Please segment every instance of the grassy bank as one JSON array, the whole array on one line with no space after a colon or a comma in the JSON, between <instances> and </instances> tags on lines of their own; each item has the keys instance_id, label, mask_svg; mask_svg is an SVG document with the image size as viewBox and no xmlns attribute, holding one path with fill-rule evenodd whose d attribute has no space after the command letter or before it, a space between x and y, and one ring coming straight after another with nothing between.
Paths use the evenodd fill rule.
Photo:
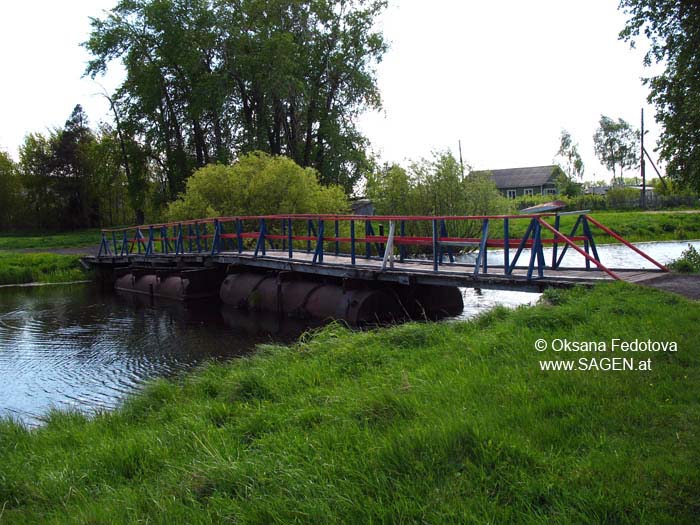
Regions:
<instances>
[{"instance_id":1,"label":"grassy bank","mask_svg":"<svg viewBox=\"0 0 700 525\"><path fill-rule=\"evenodd\" d=\"M359 334L334 325L292 347L263 347L257 355L222 365L211 365L176 382L157 381L116 412L87 419L81 415L52 413L46 426L30 432L11 422L0 423L0 520L9 523L65 522L72 523L199 523L228 521L246 523L494 522L541 523L695 523L700 512L700 403L699 304L666 293L619 284L547 294L552 304L513 311L497 309L475 321L438 324L411 324ZM541 359L578 359L582 354L537 353L532 346L538 338L605 341L615 338L677 342L679 351L632 357L651 360L652 371L609 371L543 372L538 364Z\"/></svg>"},{"instance_id":2,"label":"grassy bank","mask_svg":"<svg viewBox=\"0 0 700 525\"><path fill-rule=\"evenodd\" d=\"M637 211L627 211L623 212L591 212L591 216L631 242L674 240L700 239L700 213L668 212L648 213ZM562 216L560 226L562 233L569 234L578 216ZM592 226L593 235L598 243L617 243L617 240L609 236L597 228ZM523 235L527 226L527 221L511 221L511 229L512 235ZM495 224L493 232L502 232L502 226ZM551 238L550 232L544 234ZM579 235L583 232L579 227ZM553 220L548 221L553 224Z\"/></svg>"},{"instance_id":3,"label":"grassy bank","mask_svg":"<svg viewBox=\"0 0 700 525\"><path fill-rule=\"evenodd\" d=\"M38 253L24 253L0 252L0 285L9 284L21 284L33 282L46 283L52 283L73 281L85 279L87 274L79 263L79 256Z\"/></svg>"},{"instance_id":4,"label":"grassy bank","mask_svg":"<svg viewBox=\"0 0 700 525\"><path fill-rule=\"evenodd\" d=\"M100 233L99 229L87 229L75 231L58 233L43 233L39 232L33 233L0 233L0 250L41 249L73 248L88 247L98 247L100 240Z\"/></svg>"}]
</instances>

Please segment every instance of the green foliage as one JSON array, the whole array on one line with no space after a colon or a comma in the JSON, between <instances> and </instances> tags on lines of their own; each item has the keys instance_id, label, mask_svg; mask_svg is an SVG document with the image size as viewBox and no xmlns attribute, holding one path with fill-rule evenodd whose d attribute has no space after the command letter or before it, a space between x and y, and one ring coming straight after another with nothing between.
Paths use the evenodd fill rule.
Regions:
<instances>
[{"instance_id":1,"label":"green foliage","mask_svg":"<svg viewBox=\"0 0 700 525\"><path fill-rule=\"evenodd\" d=\"M339 213L348 211L348 201L342 189L337 186L321 186L316 172L311 168L302 168L289 158L269 155L260 151L240 157L232 166L210 165L200 169L188 179L186 192L169 205L166 213L168 220L180 220L218 216L261 215L283 213Z\"/></svg>"},{"instance_id":2,"label":"green foliage","mask_svg":"<svg viewBox=\"0 0 700 525\"><path fill-rule=\"evenodd\" d=\"M20 184L17 167L11 157L4 151L0 150L0 230L9 228L15 221L16 215L20 210Z\"/></svg>"},{"instance_id":3,"label":"green foliage","mask_svg":"<svg viewBox=\"0 0 700 525\"><path fill-rule=\"evenodd\" d=\"M583 178L584 170L584 164L582 159L578 150L578 144L574 142L569 132L562 129L560 137L560 145L556 155L562 162L564 166L564 174L571 181Z\"/></svg>"},{"instance_id":4,"label":"green foliage","mask_svg":"<svg viewBox=\"0 0 700 525\"><path fill-rule=\"evenodd\" d=\"M396 165L386 167L383 171L368 176L366 189L367 195L373 202L379 215L479 215L505 213L511 210L511 202L502 196L491 179L489 173L472 172L463 177L459 163L450 152L436 152L431 159L422 159L411 164L408 171Z\"/></svg>"},{"instance_id":5,"label":"green foliage","mask_svg":"<svg viewBox=\"0 0 700 525\"><path fill-rule=\"evenodd\" d=\"M639 164L639 131L634 129L630 124L620 118L616 121L609 117L601 115L598 128L593 136L595 152L601 163L613 172L613 181L616 175L616 169L619 168L619 175L621 183L623 171Z\"/></svg>"},{"instance_id":6,"label":"green foliage","mask_svg":"<svg viewBox=\"0 0 700 525\"><path fill-rule=\"evenodd\" d=\"M688 248L682 252L681 257L672 262L669 266L669 268L680 273L700 273L700 254L692 245L688 245Z\"/></svg>"},{"instance_id":7,"label":"green foliage","mask_svg":"<svg viewBox=\"0 0 700 525\"><path fill-rule=\"evenodd\" d=\"M700 419L700 354L694 352L700 335L698 303L654 290L619 283L547 294L552 303L509 311L501 308L473 322L415 323L358 334L335 324L291 347L269 347L253 356L207 366L174 381L156 381L116 411L88 418L72 413L53 412L44 426L30 431L11 421L0 422L0 497L3 523L132 523L151 522L192 523L226 522L255 523L692 523L696 522ZM533 345L538 338L586 341L635 340L676 341L679 352L635 355L635 359L651 359L652 371L541 372L540 359L569 360L587 356L535 352Z\"/></svg>"},{"instance_id":8,"label":"green foliage","mask_svg":"<svg viewBox=\"0 0 700 525\"><path fill-rule=\"evenodd\" d=\"M683 2L676 0L620 0L620 7L628 17L625 28L620 32L620 38L634 46L640 39L640 34L644 34L650 46L643 61L647 67L654 63L662 65L663 72L643 80L649 88L648 101L656 106L656 120L663 125L659 143L660 156L666 163L666 172L679 183L700 192L700 136L697 132L700 126L700 56L697 51L700 46L700 5L696 2Z\"/></svg>"},{"instance_id":9,"label":"green foliage","mask_svg":"<svg viewBox=\"0 0 700 525\"><path fill-rule=\"evenodd\" d=\"M612 208L621 206L630 201L639 201L640 197L640 190L623 186L617 186L610 188L606 194L606 200L610 207Z\"/></svg>"},{"instance_id":10,"label":"green foliage","mask_svg":"<svg viewBox=\"0 0 700 525\"><path fill-rule=\"evenodd\" d=\"M126 71L126 78L113 97L115 114L121 115L121 129L126 136L143 143L150 156L163 161L157 169L163 176L168 200L181 193L192 170L210 163L228 163L234 154L261 150L272 154L289 156L302 166L316 168L324 184L339 184L349 192L369 163L365 151L367 142L355 125L355 119L362 111L381 107L374 69L387 47L381 34L375 30L375 20L387 4L382 0L351 0L339 4L322 0L299 2L290 0L223 2L208 0L121 0L104 18L92 18L92 35L84 45L93 57L85 72L93 77L106 71L114 59L120 59Z\"/></svg>"}]
</instances>

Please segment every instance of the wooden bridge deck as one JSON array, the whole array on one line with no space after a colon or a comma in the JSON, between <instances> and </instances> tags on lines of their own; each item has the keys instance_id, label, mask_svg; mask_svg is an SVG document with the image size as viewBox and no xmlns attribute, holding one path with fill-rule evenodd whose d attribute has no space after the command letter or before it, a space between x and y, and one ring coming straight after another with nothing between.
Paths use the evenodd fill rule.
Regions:
<instances>
[{"instance_id":1,"label":"wooden bridge deck","mask_svg":"<svg viewBox=\"0 0 700 525\"><path fill-rule=\"evenodd\" d=\"M528 270L526 266L516 266L510 274L505 274L503 266L489 266L487 272L474 273L474 265L461 262L450 263L446 261L440 265L438 271L433 271L433 261L411 259L403 262L395 261L392 269L389 265L382 269L382 259L357 257L355 265L351 265L349 256L324 254L322 262L313 262L313 253L295 251L293 259L289 259L287 252L279 250L267 250L266 255L255 256L254 251L232 252L220 252L216 254L154 254L147 256L140 254L131 254L127 256L99 256L83 258L89 264L99 267L120 267L133 266L160 269L179 269L223 265L243 268L294 272L339 278L373 281L393 282L403 284L423 284L532 291L539 291L548 287L569 287L575 285L590 285L614 280L611 276L593 266L589 269L560 267L556 269L547 268L541 278L535 274L529 281L527 277ZM623 281L639 283L657 277L664 272L660 270L612 269Z\"/></svg>"}]
</instances>

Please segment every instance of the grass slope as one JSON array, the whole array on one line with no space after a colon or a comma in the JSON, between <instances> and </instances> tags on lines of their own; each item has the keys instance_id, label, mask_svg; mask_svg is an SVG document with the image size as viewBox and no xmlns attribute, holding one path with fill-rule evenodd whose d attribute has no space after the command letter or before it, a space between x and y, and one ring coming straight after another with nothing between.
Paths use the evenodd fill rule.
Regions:
<instances>
[{"instance_id":1,"label":"grass slope","mask_svg":"<svg viewBox=\"0 0 700 525\"><path fill-rule=\"evenodd\" d=\"M36 253L24 253L0 252L0 284L21 284L33 282L48 283L68 282L85 279L87 274L79 263L79 256Z\"/></svg>"},{"instance_id":2,"label":"grass slope","mask_svg":"<svg viewBox=\"0 0 700 525\"><path fill-rule=\"evenodd\" d=\"M76 231L56 233L0 233L0 250L38 249L73 248L99 246L100 238L100 229L86 229Z\"/></svg>"},{"instance_id":3,"label":"grass slope","mask_svg":"<svg viewBox=\"0 0 700 525\"><path fill-rule=\"evenodd\" d=\"M700 213L667 212L647 213L637 211L615 212L596 212L590 212L591 216L629 241L636 242L670 240L700 239ZM592 232L597 243L618 243L619 241L607 235L596 227L591 225ZM568 235L571 231L578 216L562 216L559 230ZM528 223L524 220L511 220L511 231L513 236L523 236ZM492 235L502 236L502 221L494 221ZM546 232L542 234L547 238L551 238L551 232ZM578 235L582 235L582 229L578 228ZM554 220L550 218L548 222L553 225Z\"/></svg>"},{"instance_id":4,"label":"grass slope","mask_svg":"<svg viewBox=\"0 0 700 525\"><path fill-rule=\"evenodd\" d=\"M511 311L499 308L472 322L409 324L359 334L333 325L291 347L264 346L257 355L222 365L210 365L178 382L157 381L116 412L89 419L77 414L51 413L45 426L31 432L12 422L0 422L0 520L7 523L202 523L227 521L245 523L499 522L538 523L695 523L700 510L700 357L696 348L700 335L700 305L671 294L619 284L547 294L557 306L545 305ZM541 358L572 359L581 355L539 354L532 347L539 337L575 340L645 339L677 341L678 353L652 355L653 371L541 372L537 363Z\"/></svg>"}]
</instances>

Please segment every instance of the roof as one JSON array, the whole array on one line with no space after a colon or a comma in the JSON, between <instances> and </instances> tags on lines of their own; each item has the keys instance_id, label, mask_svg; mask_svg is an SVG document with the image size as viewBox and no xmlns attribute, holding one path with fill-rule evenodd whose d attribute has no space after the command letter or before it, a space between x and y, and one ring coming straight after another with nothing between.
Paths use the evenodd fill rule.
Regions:
<instances>
[{"instance_id":1,"label":"roof","mask_svg":"<svg viewBox=\"0 0 700 525\"><path fill-rule=\"evenodd\" d=\"M546 166L515 168L491 170L484 170L491 172L494 181L498 189L532 187L541 186L552 181L553 173L558 166L554 165L546 165Z\"/></svg>"}]
</instances>

